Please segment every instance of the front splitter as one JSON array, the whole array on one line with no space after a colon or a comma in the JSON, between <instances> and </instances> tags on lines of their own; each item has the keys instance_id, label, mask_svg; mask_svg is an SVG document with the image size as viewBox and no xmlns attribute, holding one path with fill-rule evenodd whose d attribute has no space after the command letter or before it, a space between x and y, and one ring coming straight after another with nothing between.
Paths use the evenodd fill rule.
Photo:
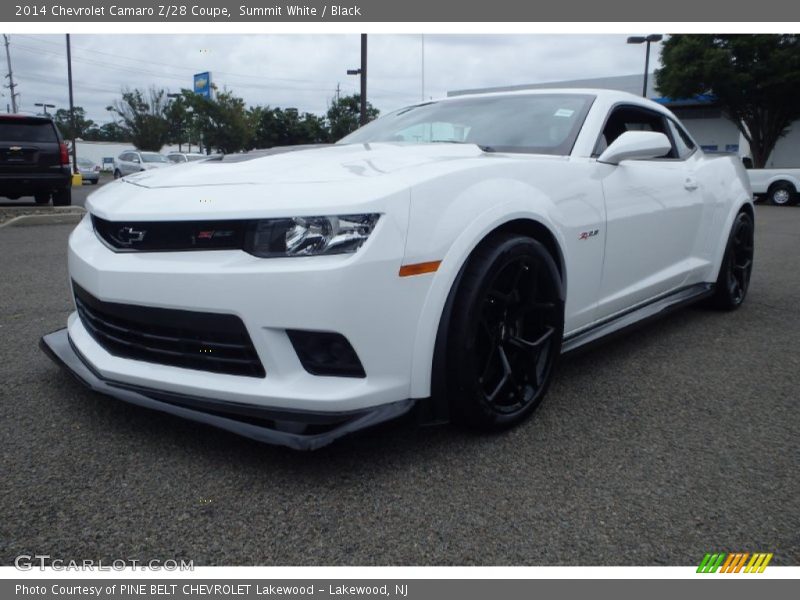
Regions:
<instances>
[{"instance_id":1,"label":"front splitter","mask_svg":"<svg viewBox=\"0 0 800 600\"><path fill-rule=\"evenodd\" d=\"M40 341L40 347L57 364L69 372L90 389L126 402L209 425L264 443L288 447L297 450L314 450L328 445L342 436L398 418L410 412L417 402L412 399L395 402L359 411L347 412L318 412L272 409L215 399L191 396L165 391L129 385L104 379L83 359L70 340L67 329L62 329L43 336Z\"/></svg>"}]
</instances>

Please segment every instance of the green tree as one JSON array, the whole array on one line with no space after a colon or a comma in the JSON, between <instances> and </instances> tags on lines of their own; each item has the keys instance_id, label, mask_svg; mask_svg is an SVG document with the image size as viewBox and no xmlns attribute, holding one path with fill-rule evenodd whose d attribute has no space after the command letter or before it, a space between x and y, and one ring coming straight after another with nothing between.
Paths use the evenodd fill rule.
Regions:
<instances>
[{"instance_id":1,"label":"green tree","mask_svg":"<svg viewBox=\"0 0 800 600\"><path fill-rule=\"evenodd\" d=\"M168 124L168 143L176 144L180 145L191 140L191 135L193 127L193 115L183 92L179 96L168 103L165 109L164 114Z\"/></svg>"},{"instance_id":2,"label":"green tree","mask_svg":"<svg viewBox=\"0 0 800 600\"><path fill-rule=\"evenodd\" d=\"M98 126L94 125L85 131L84 138L87 141L123 142L130 142L129 132L122 126L115 122L111 122Z\"/></svg>"},{"instance_id":3,"label":"green tree","mask_svg":"<svg viewBox=\"0 0 800 600\"><path fill-rule=\"evenodd\" d=\"M764 167L777 142L786 132L791 123L800 118L800 35L702 35L672 35L663 45L661 53L662 68L656 72L658 90L664 95L675 98L687 98L700 94L713 94L728 118L736 125L750 145L754 166L759 169Z\"/></svg>"},{"instance_id":4,"label":"green tree","mask_svg":"<svg viewBox=\"0 0 800 600\"><path fill-rule=\"evenodd\" d=\"M252 136L251 121L245 108L244 100L236 96L231 92L226 90L216 93L214 98L207 98L197 94L189 93L184 95L193 115L192 119L195 127L202 137L202 141L205 146L224 153L232 153L250 148Z\"/></svg>"},{"instance_id":5,"label":"green tree","mask_svg":"<svg viewBox=\"0 0 800 600\"><path fill-rule=\"evenodd\" d=\"M360 107L360 94L354 94L349 96L344 96L332 101L327 112L327 118L329 126L329 137L330 141L334 142L354 131L359 127ZM371 103L367 102L367 122L375 119L379 114L379 110L373 107Z\"/></svg>"},{"instance_id":6,"label":"green tree","mask_svg":"<svg viewBox=\"0 0 800 600\"><path fill-rule=\"evenodd\" d=\"M73 130L72 121L69 109L58 109L54 115L54 120L62 135L66 139L85 138L86 132L94 126L94 121L86 118L85 109L79 106L74 106L74 120L75 126Z\"/></svg>"},{"instance_id":7,"label":"green tree","mask_svg":"<svg viewBox=\"0 0 800 600\"><path fill-rule=\"evenodd\" d=\"M107 109L120 117L122 127L128 131L130 140L138 149L158 152L170 139L170 127L165 115L167 104L166 90L151 87L146 93L138 89L131 90L127 89L123 90L121 99L116 101Z\"/></svg>"},{"instance_id":8,"label":"green tree","mask_svg":"<svg viewBox=\"0 0 800 600\"><path fill-rule=\"evenodd\" d=\"M291 108L267 107L251 107L250 116L254 129L253 146L257 148L270 148L276 146L298 145L323 143L328 140L328 132L324 119L311 113L300 114L297 109Z\"/></svg>"}]
</instances>

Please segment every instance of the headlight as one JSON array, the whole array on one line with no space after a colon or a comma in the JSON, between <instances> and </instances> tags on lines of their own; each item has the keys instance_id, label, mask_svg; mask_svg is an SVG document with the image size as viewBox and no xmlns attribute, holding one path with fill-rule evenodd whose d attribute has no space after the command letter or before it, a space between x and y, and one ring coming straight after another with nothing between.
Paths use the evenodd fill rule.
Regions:
<instances>
[{"instance_id":1,"label":"headlight","mask_svg":"<svg viewBox=\"0 0 800 600\"><path fill-rule=\"evenodd\" d=\"M253 255L266 258L322 255L352 253L362 246L373 230L379 218L379 214L359 214L355 215L308 217L299 217L256 221L245 249Z\"/></svg>"}]
</instances>

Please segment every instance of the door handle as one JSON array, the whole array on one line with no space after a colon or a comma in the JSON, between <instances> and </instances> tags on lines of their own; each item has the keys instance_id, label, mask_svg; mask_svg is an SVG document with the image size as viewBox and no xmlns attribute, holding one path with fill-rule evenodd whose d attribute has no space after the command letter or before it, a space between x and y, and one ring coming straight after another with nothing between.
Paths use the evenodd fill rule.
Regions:
<instances>
[{"instance_id":1,"label":"door handle","mask_svg":"<svg viewBox=\"0 0 800 600\"><path fill-rule=\"evenodd\" d=\"M685 189L689 190L690 191L696 190L698 188L698 184L696 180L695 179L691 177L687 177L685 180L684 185Z\"/></svg>"}]
</instances>

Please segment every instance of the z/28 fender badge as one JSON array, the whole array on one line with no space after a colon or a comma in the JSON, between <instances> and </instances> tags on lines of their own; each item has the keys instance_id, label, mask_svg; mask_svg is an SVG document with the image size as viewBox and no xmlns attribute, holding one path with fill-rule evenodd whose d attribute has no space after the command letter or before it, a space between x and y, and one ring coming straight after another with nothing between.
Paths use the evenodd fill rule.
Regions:
<instances>
[{"instance_id":1,"label":"z/28 fender badge","mask_svg":"<svg viewBox=\"0 0 800 600\"><path fill-rule=\"evenodd\" d=\"M579 238L579 240L587 240L590 238L597 236L599 233L599 229L595 229L593 230L585 231L580 233Z\"/></svg>"}]
</instances>

